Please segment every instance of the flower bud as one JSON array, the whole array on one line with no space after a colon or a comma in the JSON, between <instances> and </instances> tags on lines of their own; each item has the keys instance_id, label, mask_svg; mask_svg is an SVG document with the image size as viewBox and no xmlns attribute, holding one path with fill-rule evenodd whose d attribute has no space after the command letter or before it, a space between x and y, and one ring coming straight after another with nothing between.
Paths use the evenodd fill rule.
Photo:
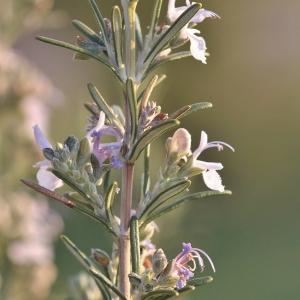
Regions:
<instances>
[{"instance_id":1,"label":"flower bud","mask_svg":"<svg viewBox=\"0 0 300 300\"><path fill-rule=\"evenodd\" d=\"M95 261L101 265L101 266L106 267L109 265L110 261L111 260L109 255L104 251L100 249L91 249L91 255Z\"/></svg>"},{"instance_id":2,"label":"flower bud","mask_svg":"<svg viewBox=\"0 0 300 300\"><path fill-rule=\"evenodd\" d=\"M161 273L166 267L168 263L168 262L163 250L162 249L158 249L154 254L152 258L152 265L153 271L156 275Z\"/></svg>"},{"instance_id":3,"label":"flower bud","mask_svg":"<svg viewBox=\"0 0 300 300\"><path fill-rule=\"evenodd\" d=\"M191 143L191 136L189 132L186 129L182 128L178 128L180 129L176 130L173 136L169 145L169 152L174 152L183 155L190 153Z\"/></svg>"}]
</instances>

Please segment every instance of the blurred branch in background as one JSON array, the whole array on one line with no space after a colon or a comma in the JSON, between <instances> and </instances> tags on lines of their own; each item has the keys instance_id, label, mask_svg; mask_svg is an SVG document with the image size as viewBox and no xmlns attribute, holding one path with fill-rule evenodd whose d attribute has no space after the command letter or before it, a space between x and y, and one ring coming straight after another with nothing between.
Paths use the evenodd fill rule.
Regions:
<instances>
[{"instance_id":1,"label":"blurred branch in background","mask_svg":"<svg viewBox=\"0 0 300 300\"><path fill-rule=\"evenodd\" d=\"M53 87L48 78L35 68L33 64L28 61L13 49L14 44L23 33L45 26L57 27L63 24L65 18L63 13L51 11L54 1L50 0L13 0L11 1L1 1L0 6L0 143L0 208L0 298L4 300L12 299L17 300L40 300L48 298L50 289L56 278L57 274L56 268L53 262L54 256L54 247L53 243L63 228L63 222L59 215L50 209L46 202L23 192L18 191L20 177L31 172L32 162L28 157L29 152L36 156L35 148L32 142L32 126L36 123L40 123L46 132L48 128L51 108L61 103L63 99L62 93Z\"/></svg>"},{"instance_id":2,"label":"blurred branch in background","mask_svg":"<svg viewBox=\"0 0 300 300\"><path fill-rule=\"evenodd\" d=\"M41 28L57 28L64 24L66 16L62 11L52 11L55 1L53 0L12 0L8 1L0 1L0 29L1 43L11 44L22 34L27 31L32 31Z\"/></svg>"}]
</instances>

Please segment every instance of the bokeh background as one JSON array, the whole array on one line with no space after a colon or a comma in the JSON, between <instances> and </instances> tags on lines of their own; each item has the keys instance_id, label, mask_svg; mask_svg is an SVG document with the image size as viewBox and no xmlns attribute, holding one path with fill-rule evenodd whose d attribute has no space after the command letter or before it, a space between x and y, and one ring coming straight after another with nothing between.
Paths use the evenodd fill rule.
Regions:
<instances>
[{"instance_id":1,"label":"bokeh background","mask_svg":"<svg viewBox=\"0 0 300 300\"><path fill-rule=\"evenodd\" d=\"M299 18L300 2L296 0L283 1L278 0L228 1L202 1L204 6L218 13L223 19L204 21L200 29L207 42L210 55L207 66L189 59L167 65L158 71L167 74L168 78L156 93L156 99L166 111L172 111L186 104L201 100L214 103L213 109L197 113L184 120L183 125L192 133L194 147L198 143L201 130L206 130L211 140L223 140L235 146L236 154L228 151L206 153L206 158L215 161L222 161L225 167L221 174L226 187L234 192L231 197L208 198L204 201L194 202L163 219L159 220L161 231L154 241L159 247L163 247L170 258L180 250L182 241L190 241L195 245L207 251L214 260L217 270L214 283L206 286L191 294L185 299L244 300L266 300L299 299L300 291L299 271L300 267L300 203L299 199L300 107L300 57ZM94 19L86 1L74 0L60 0L55 2L55 9L66 12L68 20L58 29L42 29L24 33L14 42L13 47L50 79L53 85L63 93L65 99L59 106L53 107L50 125L51 140L62 141L70 133L83 137L87 115L82 104L89 99L86 83L93 82L112 103L121 103L120 88L111 75L104 67L92 61L84 62L72 60L72 55L69 51L42 44L33 38L37 35L45 35L72 42L77 34L70 24L71 19L80 19L95 28ZM97 246L110 251L110 237L99 227L79 216L59 206L51 204L63 217L65 224L64 232L86 251ZM65 299L69 277L80 271L80 265L58 241L56 247L56 263L60 272L49 299ZM155 144L152 165L153 177L164 155L163 140ZM140 0L140 12L143 25L148 23L152 1ZM110 14L108 9L118 1L104 0L100 2L106 15ZM194 187L198 190L202 182L200 177L194 180ZM32 165L39 157L28 156ZM15 126L19 123L16 117ZM34 177L29 173L27 177Z\"/></svg>"}]
</instances>

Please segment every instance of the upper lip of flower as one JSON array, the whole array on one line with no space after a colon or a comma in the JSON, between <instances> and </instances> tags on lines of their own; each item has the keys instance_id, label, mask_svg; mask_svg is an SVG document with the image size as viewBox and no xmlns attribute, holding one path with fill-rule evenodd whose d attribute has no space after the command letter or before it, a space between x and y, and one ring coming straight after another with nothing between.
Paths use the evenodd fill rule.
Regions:
<instances>
[{"instance_id":1,"label":"upper lip of flower","mask_svg":"<svg viewBox=\"0 0 300 300\"><path fill-rule=\"evenodd\" d=\"M54 149L50 143L44 135L41 130L39 126L37 125L36 124L33 128L35 139L37 143L41 149L42 150L46 148Z\"/></svg>"},{"instance_id":2,"label":"upper lip of flower","mask_svg":"<svg viewBox=\"0 0 300 300\"><path fill-rule=\"evenodd\" d=\"M208 137L206 133L207 132L201 131L201 135L200 142L198 147L193 153L194 160L195 159L197 159L201 154L204 150L211 148L217 148L219 152L220 151L224 149L224 146L235 152L235 150L232 146L227 143L220 141L216 141L208 142Z\"/></svg>"},{"instance_id":3,"label":"upper lip of flower","mask_svg":"<svg viewBox=\"0 0 300 300\"><path fill-rule=\"evenodd\" d=\"M109 125L105 125L105 114L101 111L99 115L99 119L97 125L92 129L88 132L87 137L91 140L93 140L93 150L98 159L103 163L106 159L110 159L114 160L118 155L123 142L123 135L118 129L114 127ZM112 136L116 138L116 141L112 142L105 143L101 143L101 136ZM117 165L120 160L121 159L117 159L113 164Z\"/></svg>"},{"instance_id":4,"label":"upper lip of flower","mask_svg":"<svg viewBox=\"0 0 300 300\"><path fill-rule=\"evenodd\" d=\"M48 170L52 165L50 161L46 159L45 160L38 162L33 166L39 169L36 175L39 183L42 186L49 189L50 190L54 190L62 186L63 185L63 181L58 178ZM38 125L35 125L33 128L35 139L41 150L43 150L47 148L53 149L53 147L44 135Z\"/></svg>"}]
</instances>

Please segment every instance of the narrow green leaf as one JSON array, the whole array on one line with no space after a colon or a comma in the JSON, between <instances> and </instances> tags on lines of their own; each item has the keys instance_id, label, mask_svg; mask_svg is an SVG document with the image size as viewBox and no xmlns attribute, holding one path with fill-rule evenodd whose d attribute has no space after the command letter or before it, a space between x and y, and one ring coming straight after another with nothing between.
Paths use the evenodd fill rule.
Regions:
<instances>
[{"instance_id":1,"label":"narrow green leaf","mask_svg":"<svg viewBox=\"0 0 300 300\"><path fill-rule=\"evenodd\" d=\"M160 67L166 63L173 61L175 61L186 58L191 57L191 52L189 51L183 51L181 52L170 54L167 56L167 58L155 61L151 64L147 73L153 72L156 68ZM143 79L145 76L144 74L144 76Z\"/></svg>"},{"instance_id":2,"label":"narrow green leaf","mask_svg":"<svg viewBox=\"0 0 300 300\"><path fill-rule=\"evenodd\" d=\"M89 39L94 42L99 44L103 44L103 43L99 35L94 32L94 31L85 24L82 22L78 20L73 20L72 23L79 31Z\"/></svg>"},{"instance_id":3,"label":"narrow green leaf","mask_svg":"<svg viewBox=\"0 0 300 300\"><path fill-rule=\"evenodd\" d=\"M83 266L87 271L88 271L95 266L93 264L90 260L71 240L67 237L63 235L62 234L61 239L67 248ZM97 286L98 286L103 296L104 300L109 300L112 298L111 297L108 290L107 289L103 284L100 280L100 282L96 279Z\"/></svg>"},{"instance_id":4,"label":"narrow green leaf","mask_svg":"<svg viewBox=\"0 0 300 300\"><path fill-rule=\"evenodd\" d=\"M174 22L158 40L149 52L144 61L146 65L152 62L153 60L158 54L176 35L193 17L199 10L201 8L201 4L197 3L195 3L186 9L184 13Z\"/></svg>"},{"instance_id":5,"label":"narrow green leaf","mask_svg":"<svg viewBox=\"0 0 300 300\"><path fill-rule=\"evenodd\" d=\"M51 199L59 202L70 208L71 208L80 213L87 216L98 223L102 225L104 225L105 229L116 237L117 235L113 230L113 229L109 227L105 220L102 219L94 214L91 210L87 209L84 208L78 205L73 201L55 192L49 190L33 182L26 180L21 180L21 182L36 191Z\"/></svg>"},{"instance_id":6,"label":"narrow green leaf","mask_svg":"<svg viewBox=\"0 0 300 300\"><path fill-rule=\"evenodd\" d=\"M101 168L99 161L96 156L92 153L91 152L91 157L89 158L91 158L90 162L91 160L91 164L93 171L93 175L96 180L98 180L101 176L102 171Z\"/></svg>"},{"instance_id":7,"label":"narrow green leaf","mask_svg":"<svg viewBox=\"0 0 300 300\"><path fill-rule=\"evenodd\" d=\"M136 36L136 43L138 47L136 47L140 50L142 50L144 46L144 43L142 31L140 21L139 15L136 12L136 18L135 20L136 28L135 32Z\"/></svg>"},{"instance_id":8,"label":"narrow green leaf","mask_svg":"<svg viewBox=\"0 0 300 300\"><path fill-rule=\"evenodd\" d=\"M84 106L88 111L89 112L94 116L97 117L98 115L99 110L98 109L94 103L84 103Z\"/></svg>"},{"instance_id":9,"label":"narrow green leaf","mask_svg":"<svg viewBox=\"0 0 300 300\"><path fill-rule=\"evenodd\" d=\"M67 176L61 172L57 170L53 169L50 171L57 177L63 181L74 190L77 192L84 198L88 201L91 202L91 197L84 192L80 186L76 184L73 179Z\"/></svg>"},{"instance_id":10,"label":"narrow green leaf","mask_svg":"<svg viewBox=\"0 0 300 300\"><path fill-rule=\"evenodd\" d=\"M135 85L132 79L130 78L129 78L126 83L126 92L130 115L130 125L131 133L130 131L131 143L133 144L135 140L137 132L138 126L138 112L137 108L136 91Z\"/></svg>"},{"instance_id":11,"label":"narrow green leaf","mask_svg":"<svg viewBox=\"0 0 300 300\"><path fill-rule=\"evenodd\" d=\"M112 227L115 228L117 224L112 212L112 207L115 197L118 187L118 186L117 182L113 182L109 188L105 196L105 209L107 218L109 221Z\"/></svg>"},{"instance_id":12,"label":"narrow green leaf","mask_svg":"<svg viewBox=\"0 0 300 300\"><path fill-rule=\"evenodd\" d=\"M167 75L163 74L158 75L159 77L156 83L156 87L157 86L163 82L167 77Z\"/></svg>"},{"instance_id":13,"label":"narrow green leaf","mask_svg":"<svg viewBox=\"0 0 300 300\"><path fill-rule=\"evenodd\" d=\"M148 145L158 138L166 132L176 127L181 123L177 120L175 120L169 119L153 127L145 132L134 145L131 152L129 156L129 161L133 162L136 161L140 154L145 148Z\"/></svg>"},{"instance_id":14,"label":"narrow green leaf","mask_svg":"<svg viewBox=\"0 0 300 300\"><path fill-rule=\"evenodd\" d=\"M219 192L217 191L204 191L206 192L201 192L185 196L179 199L173 203L169 205L164 207L158 211L149 215L143 225L144 226L150 222L178 208L184 204L188 202L193 200L197 200L212 196L226 195L230 195L233 193L230 191Z\"/></svg>"},{"instance_id":15,"label":"narrow green leaf","mask_svg":"<svg viewBox=\"0 0 300 300\"><path fill-rule=\"evenodd\" d=\"M77 164L79 168L83 167L90 159L91 151L90 147L90 143L88 139L85 136L80 142L79 151L78 149L77 158Z\"/></svg>"},{"instance_id":16,"label":"narrow green leaf","mask_svg":"<svg viewBox=\"0 0 300 300\"><path fill-rule=\"evenodd\" d=\"M121 12L119 7L118 6L114 6L112 12L112 26L113 40L115 53L115 57L117 64L120 68L124 67L123 61L122 44L122 31L123 21Z\"/></svg>"},{"instance_id":17,"label":"narrow green leaf","mask_svg":"<svg viewBox=\"0 0 300 300\"><path fill-rule=\"evenodd\" d=\"M112 109L109 105L96 87L91 83L90 82L87 86L91 96L97 106L98 106L99 110L103 111L110 122L111 123L115 125L121 130L123 130L123 126L122 125L115 114Z\"/></svg>"},{"instance_id":18,"label":"narrow green leaf","mask_svg":"<svg viewBox=\"0 0 300 300\"><path fill-rule=\"evenodd\" d=\"M204 276L206 277L194 278L190 279L187 283L189 285L196 287L204 285L212 282L213 281L213 277L209 276Z\"/></svg>"},{"instance_id":19,"label":"narrow green leaf","mask_svg":"<svg viewBox=\"0 0 300 300\"><path fill-rule=\"evenodd\" d=\"M172 114L171 114L170 118L179 119L180 119L187 116L192 113L205 109L212 108L213 105L211 103L207 102L200 102L198 103L193 103L195 104L185 106L181 108Z\"/></svg>"},{"instance_id":20,"label":"narrow green leaf","mask_svg":"<svg viewBox=\"0 0 300 300\"><path fill-rule=\"evenodd\" d=\"M150 81L144 90L143 95L141 99L140 106L140 110L142 111L146 106L150 99L150 97L154 89L157 84L159 77L158 75L155 75Z\"/></svg>"},{"instance_id":21,"label":"narrow green leaf","mask_svg":"<svg viewBox=\"0 0 300 300\"><path fill-rule=\"evenodd\" d=\"M127 299L123 294L109 279L96 269L94 268L90 268L89 272L90 272L92 276L99 280L115 293L118 296L123 300L127 300Z\"/></svg>"},{"instance_id":22,"label":"narrow green leaf","mask_svg":"<svg viewBox=\"0 0 300 300\"><path fill-rule=\"evenodd\" d=\"M93 54L93 53L82 48L78 46L68 43L54 39L41 36L37 37L37 40L53 45L71 50L83 55L87 55L89 57L93 58L108 67L121 82L122 82L122 80L114 66L111 65L107 59L101 56Z\"/></svg>"},{"instance_id":23,"label":"narrow green leaf","mask_svg":"<svg viewBox=\"0 0 300 300\"><path fill-rule=\"evenodd\" d=\"M166 299L180 295L179 294L176 290L169 288L171 289L165 288L167 289L157 289L146 294L142 295L141 300L149 300L162 299Z\"/></svg>"},{"instance_id":24,"label":"narrow green leaf","mask_svg":"<svg viewBox=\"0 0 300 300\"><path fill-rule=\"evenodd\" d=\"M103 177L103 191L106 193L108 189L110 180L111 171L110 169L106 171L104 176Z\"/></svg>"},{"instance_id":25,"label":"narrow green leaf","mask_svg":"<svg viewBox=\"0 0 300 300\"><path fill-rule=\"evenodd\" d=\"M95 16L101 32L105 41L106 47L108 42L108 41L106 29L104 18L95 0L89 0L91 6L94 14Z\"/></svg>"},{"instance_id":26,"label":"narrow green leaf","mask_svg":"<svg viewBox=\"0 0 300 300\"><path fill-rule=\"evenodd\" d=\"M112 297L108 289L107 288L100 280L93 278L95 281L97 285L101 292L101 294L103 298L103 300L112 300Z\"/></svg>"},{"instance_id":27,"label":"narrow green leaf","mask_svg":"<svg viewBox=\"0 0 300 300\"><path fill-rule=\"evenodd\" d=\"M168 186L157 194L144 208L139 217L140 220L143 221L147 215L151 215L155 210L165 203L168 199L172 198L181 193L185 191L190 187L191 183L191 181L184 179L182 180L176 181Z\"/></svg>"},{"instance_id":28,"label":"narrow green leaf","mask_svg":"<svg viewBox=\"0 0 300 300\"><path fill-rule=\"evenodd\" d=\"M65 205L66 206L70 208L74 208L76 205L74 202L59 194L55 192L43 187L38 184L35 183L28 180L21 179L20 181L24 184L37 192L42 194L47 197Z\"/></svg>"},{"instance_id":29,"label":"narrow green leaf","mask_svg":"<svg viewBox=\"0 0 300 300\"><path fill-rule=\"evenodd\" d=\"M156 0L155 2L153 11L152 16L149 32L149 36L152 38L154 34L156 26L157 26L159 19L161 11L162 4L162 0Z\"/></svg>"},{"instance_id":30,"label":"narrow green leaf","mask_svg":"<svg viewBox=\"0 0 300 300\"><path fill-rule=\"evenodd\" d=\"M130 240L131 254L132 268L132 272L138 274L140 274L140 251L139 232L139 225L136 216L134 216L131 218L130 227Z\"/></svg>"},{"instance_id":31,"label":"narrow green leaf","mask_svg":"<svg viewBox=\"0 0 300 300\"><path fill-rule=\"evenodd\" d=\"M85 199L84 199L76 192L66 192L62 195L76 204L81 205L86 208L92 210L93 210L93 207L90 202L89 202ZM76 197L76 195L79 196L81 197Z\"/></svg>"},{"instance_id":32,"label":"narrow green leaf","mask_svg":"<svg viewBox=\"0 0 300 300\"><path fill-rule=\"evenodd\" d=\"M195 286L190 285L186 285L185 287L177 291L180 293L180 296L184 294L185 296L186 294L187 293L191 291L194 291L195 290Z\"/></svg>"},{"instance_id":33,"label":"narrow green leaf","mask_svg":"<svg viewBox=\"0 0 300 300\"><path fill-rule=\"evenodd\" d=\"M105 229L115 237L117 237L118 236L116 232L107 224L107 221L102 218L99 217L92 213L92 212L82 208L77 207L74 209L76 209L81 213L89 217L93 220L99 223L104 226Z\"/></svg>"},{"instance_id":34,"label":"narrow green leaf","mask_svg":"<svg viewBox=\"0 0 300 300\"><path fill-rule=\"evenodd\" d=\"M67 248L75 257L83 266L84 268L88 270L93 267L93 265L92 263L86 255L72 242L69 238L62 234L61 239Z\"/></svg>"},{"instance_id":35,"label":"narrow green leaf","mask_svg":"<svg viewBox=\"0 0 300 300\"><path fill-rule=\"evenodd\" d=\"M150 181L150 160L151 144L147 145L144 151L144 166L143 181L142 192L143 192L142 196L144 197L147 193L149 191L151 182Z\"/></svg>"}]
</instances>

